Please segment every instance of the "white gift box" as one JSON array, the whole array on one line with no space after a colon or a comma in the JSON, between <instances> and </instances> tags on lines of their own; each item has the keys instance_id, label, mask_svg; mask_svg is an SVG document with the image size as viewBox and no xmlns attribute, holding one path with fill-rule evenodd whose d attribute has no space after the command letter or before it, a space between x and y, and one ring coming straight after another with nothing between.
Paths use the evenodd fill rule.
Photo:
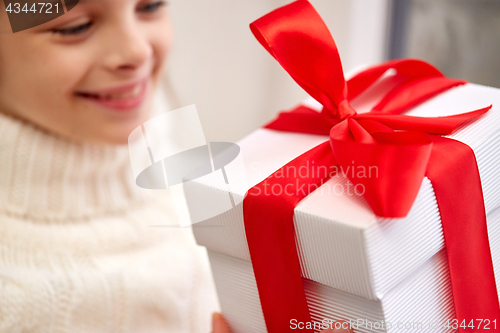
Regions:
<instances>
[{"instance_id":1,"label":"white gift box","mask_svg":"<svg viewBox=\"0 0 500 333\"><path fill-rule=\"evenodd\" d=\"M371 300L341 291L308 279L302 279L312 319L318 323L318 329L332 321L343 320L351 321L356 333L385 332L455 332L453 319L455 315L447 262L446 253L444 249L433 256L380 299ZM260 306L257 288L251 262L209 250L208 252L222 310L234 333L252 332L266 332L263 314ZM488 215L488 227L490 237L495 240L491 244L497 282L500 277L500 209ZM290 328L299 327L299 322L291 321ZM494 331L495 323L490 323L489 327ZM500 323L496 323L497 329Z\"/></svg>"},{"instance_id":2,"label":"white gift box","mask_svg":"<svg viewBox=\"0 0 500 333\"><path fill-rule=\"evenodd\" d=\"M389 219L376 217L362 197L338 191L322 191L323 187L348 189L348 179L340 173L299 203L294 212L297 245L306 292L314 319L365 319L375 321L428 321L454 319L454 314L440 217L432 184L424 177L419 194L408 216L402 219ZM192 227L198 244L207 246L223 311L235 332L266 332L256 290L244 228L242 204L226 212ZM467 84L449 90L411 109L407 115L432 117L452 115L472 111L492 104L493 108L479 119L459 129L449 137L467 143L475 152L480 172L486 210L489 217L490 241L498 268L499 255L500 233L491 231L499 228L500 214L491 214L500 204L500 174L497 170L500 159L500 90L473 84ZM328 139L324 136L259 129L238 142L245 164L247 189L259 183L291 160ZM358 110L367 109L383 96L383 91L391 84L389 74L352 104ZM224 190L203 178L191 182L185 187L186 195L204 192L215 198ZM241 203L246 191L240 187L232 195ZM308 102L309 107L320 109L316 102ZM377 331L373 327L365 332ZM398 330L394 328L381 332Z\"/></svg>"}]
</instances>

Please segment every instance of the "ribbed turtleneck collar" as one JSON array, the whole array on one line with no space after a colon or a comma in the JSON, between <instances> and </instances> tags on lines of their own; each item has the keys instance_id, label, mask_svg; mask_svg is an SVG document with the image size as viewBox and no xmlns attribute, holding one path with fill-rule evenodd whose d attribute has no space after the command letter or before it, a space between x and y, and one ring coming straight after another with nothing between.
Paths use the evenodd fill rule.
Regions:
<instances>
[{"instance_id":1,"label":"ribbed turtleneck collar","mask_svg":"<svg viewBox=\"0 0 500 333\"><path fill-rule=\"evenodd\" d=\"M85 219L101 215L110 214L124 210L131 205L142 202L144 198L144 192L137 188L131 170L127 146L118 146L87 145L69 141L40 129L33 125L10 117L0 113L0 214L8 214L35 221L60 222Z\"/></svg>"}]
</instances>

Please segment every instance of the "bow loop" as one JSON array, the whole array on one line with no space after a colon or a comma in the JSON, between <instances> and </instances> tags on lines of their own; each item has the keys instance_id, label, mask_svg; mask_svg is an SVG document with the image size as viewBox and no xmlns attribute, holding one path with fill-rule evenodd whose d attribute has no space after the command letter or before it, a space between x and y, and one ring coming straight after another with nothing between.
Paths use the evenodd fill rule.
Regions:
<instances>
[{"instance_id":1,"label":"bow loop","mask_svg":"<svg viewBox=\"0 0 500 333\"><path fill-rule=\"evenodd\" d=\"M323 105L327 113L334 117L341 119L353 112L344 106L339 109L339 105L347 99L347 85L345 81L341 62L337 47L325 23L321 20L317 20L318 14L308 1L297 1L277 9L252 23L250 27L256 38L302 88L311 96ZM304 32L315 32L313 34Z\"/></svg>"},{"instance_id":2,"label":"bow loop","mask_svg":"<svg viewBox=\"0 0 500 333\"><path fill-rule=\"evenodd\" d=\"M440 71L430 64L417 59L400 59L396 60L390 60L363 71L352 77L347 83L349 91L348 97L350 101L359 95L384 75L389 70L393 70L401 77L403 82L407 82L423 78L444 77Z\"/></svg>"}]
</instances>

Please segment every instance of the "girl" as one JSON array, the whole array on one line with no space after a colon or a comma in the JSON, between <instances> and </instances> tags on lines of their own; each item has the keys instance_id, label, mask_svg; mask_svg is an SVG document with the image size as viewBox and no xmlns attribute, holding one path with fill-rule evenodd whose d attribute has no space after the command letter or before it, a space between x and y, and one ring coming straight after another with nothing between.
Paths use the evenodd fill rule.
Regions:
<instances>
[{"instance_id":1,"label":"girl","mask_svg":"<svg viewBox=\"0 0 500 333\"><path fill-rule=\"evenodd\" d=\"M12 33L4 3L0 7L0 332L210 332L211 314L218 308L205 254L194 242L190 229L152 228L152 225L175 223L175 215L163 199L137 187L130 171L127 141L131 131L150 118L154 93L160 79L171 41L169 20L165 0L81 0L76 7L57 19L18 33Z\"/></svg>"},{"instance_id":2,"label":"girl","mask_svg":"<svg viewBox=\"0 0 500 333\"><path fill-rule=\"evenodd\" d=\"M171 41L169 20L165 0L80 0L78 5L62 16L46 23L18 33L12 33L4 2L0 6L0 332L210 332L211 313L218 309L205 252L195 245L190 229L150 227L154 225L175 224L175 215L164 198L137 187L131 173L127 144L129 133L150 118L154 93L160 80ZM222 317L216 314L213 319L213 333L229 332Z\"/></svg>"}]
</instances>

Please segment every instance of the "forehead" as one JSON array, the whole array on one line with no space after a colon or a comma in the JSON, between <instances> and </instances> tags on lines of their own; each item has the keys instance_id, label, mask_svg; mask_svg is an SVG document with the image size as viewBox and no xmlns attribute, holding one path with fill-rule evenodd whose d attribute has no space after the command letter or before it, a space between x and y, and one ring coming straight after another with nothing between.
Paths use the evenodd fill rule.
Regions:
<instances>
[{"instance_id":1,"label":"forehead","mask_svg":"<svg viewBox=\"0 0 500 333\"><path fill-rule=\"evenodd\" d=\"M5 9L4 1L0 1L0 34L4 33L11 32L6 10Z\"/></svg>"}]
</instances>

